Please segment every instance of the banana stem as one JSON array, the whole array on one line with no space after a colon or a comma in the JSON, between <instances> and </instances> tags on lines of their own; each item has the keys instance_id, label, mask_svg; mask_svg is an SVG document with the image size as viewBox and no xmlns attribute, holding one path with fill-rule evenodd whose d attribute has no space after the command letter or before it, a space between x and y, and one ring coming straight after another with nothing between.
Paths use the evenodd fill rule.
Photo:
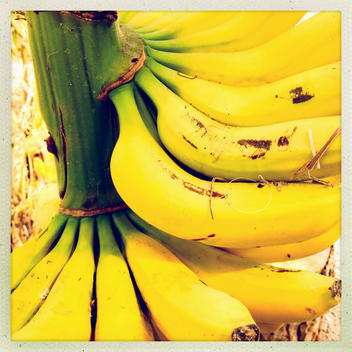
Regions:
<instances>
[{"instance_id":1,"label":"banana stem","mask_svg":"<svg viewBox=\"0 0 352 352\"><path fill-rule=\"evenodd\" d=\"M122 29L115 21L117 12L109 11L87 12L80 11L68 12L26 12L40 106L42 114L49 131L48 148L56 157L56 165L61 203L61 208L67 212L81 210L83 216L85 210L104 209L111 209L123 203L115 190L111 179L109 167L110 158L118 136L118 125L115 110L111 102L98 99L100 93L112 85L133 68L134 62L143 55L142 45L136 35L127 29ZM126 46L127 41L133 44Z\"/></svg>"}]
</instances>

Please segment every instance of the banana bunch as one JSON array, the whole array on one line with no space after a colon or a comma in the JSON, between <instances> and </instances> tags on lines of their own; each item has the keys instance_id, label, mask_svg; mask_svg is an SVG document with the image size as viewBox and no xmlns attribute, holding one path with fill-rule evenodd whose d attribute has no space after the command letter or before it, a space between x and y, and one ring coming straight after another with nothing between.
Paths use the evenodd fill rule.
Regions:
<instances>
[{"instance_id":1,"label":"banana bunch","mask_svg":"<svg viewBox=\"0 0 352 352\"><path fill-rule=\"evenodd\" d=\"M12 339L16 341L88 341L92 339L110 341L123 341L154 340L153 331L139 304L128 267L121 253L113 231L110 216L104 215L93 217L77 218L60 214L53 218L47 230L35 237L13 252L11 259L13 270L11 286L11 327Z\"/></svg>"},{"instance_id":2,"label":"banana bunch","mask_svg":"<svg viewBox=\"0 0 352 352\"><path fill-rule=\"evenodd\" d=\"M217 340L250 341L259 339L259 330L251 314L245 305L231 295L206 285L163 244L137 230L122 212L109 215L79 218L63 215L55 216L45 233L38 235L21 247L21 251L16 250L12 256L12 264L17 267L24 261L21 278L16 283L12 283L11 306L12 317L11 322L12 339L16 341L51 341L55 340L78 341L148 341L157 339L178 340ZM49 239L54 239L49 247Z\"/></svg>"},{"instance_id":3,"label":"banana bunch","mask_svg":"<svg viewBox=\"0 0 352 352\"><path fill-rule=\"evenodd\" d=\"M341 280L306 271L286 269L267 264L302 258L319 252L331 246L340 236L340 195L339 180L341 157L340 122L340 15L336 12L321 12L298 24L305 13L300 11L224 12L121 12L118 25L127 26L137 32L145 45L146 61L130 83L121 85L110 92L109 97L116 108L119 120L119 137L111 158L110 171L115 188L129 209L108 214L78 218L61 214L54 216L47 229L12 253L11 302L13 340L84 340L117 341L155 340L194 341L257 341L261 331L274 329L284 323L306 321L320 316L339 303L341 295Z\"/></svg>"},{"instance_id":4,"label":"banana bunch","mask_svg":"<svg viewBox=\"0 0 352 352\"><path fill-rule=\"evenodd\" d=\"M138 229L162 242L208 286L226 292L246 305L257 324L263 328L312 319L322 314L336 304L339 288L335 281L310 272L288 271L262 263L280 262L303 258L320 252L332 245L340 236L340 198L339 179L341 163L341 99L340 14L336 12L321 12L301 22L304 12L241 12L183 13L141 12L122 23L137 31L144 43L147 56L144 66L136 73L133 82L119 87L109 94L119 114L120 134L111 159L111 174L116 189L131 210L126 213ZM239 281L245 282L242 293L237 287ZM324 292L329 303L319 296ZM136 260L127 254L129 262ZM257 296L265 290L265 297Z\"/></svg>"}]
</instances>

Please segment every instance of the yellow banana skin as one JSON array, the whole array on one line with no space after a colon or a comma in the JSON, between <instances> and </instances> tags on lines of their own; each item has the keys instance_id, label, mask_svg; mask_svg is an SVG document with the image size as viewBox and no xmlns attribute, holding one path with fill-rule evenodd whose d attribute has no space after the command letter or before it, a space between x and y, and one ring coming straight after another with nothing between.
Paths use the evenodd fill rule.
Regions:
<instances>
[{"instance_id":1,"label":"yellow banana skin","mask_svg":"<svg viewBox=\"0 0 352 352\"><path fill-rule=\"evenodd\" d=\"M124 18L122 22L121 23L127 24L133 28L137 29L135 28L143 27L151 23L165 14L165 12L161 11L141 11L138 13L126 22ZM120 14L120 11L117 13ZM120 20L120 15L119 18Z\"/></svg>"},{"instance_id":2,"label":"yellow banana skin","mask_svg":"<svg viewBox=\"0 0 352 352\"><path fill-rule=\"evenodd\" d=\"M273 38L291 28L304 16L305 12L299 11L240 11L238 15L223 24L189 36L175 39L165 40L148 40L151 39L159 39L156 35L144 36L145 44L151 47L159 50L175 52L207 52L212 51L210 47L231 42L233 51L240 50L245 50L259 45Z\"/></svg>"},{"instance_id":3,"label":"yellow banana skin","mask_svg":"<svg viewBox=\"0 0 352 352\"><path fill-rule=\"evenodd\" d=\"M95 329L95 340L100 341L149 341L154 340L151 328L145 319L140 309L127 265L119 249L115 240L110 221L110 217L106 215L101 215L97 217L100 252L96 275L97 313L97 319Z\"/></svg>"},{"instance_id":4,"label":"yellow banana skin","mask_svg":"<svg viewBox=\"0 0 352 352\"><path fill-rule=\"evenodd\" d=\"M175 53L161 51L148 47L147 53L162 64L189 75L195 75L200 78L224 84L239 86L253 86L267 84L304 71L341 60L340 33L340 13L331 11L316 14L307 20L262 45L246 50L230 53Z\"/></svg>"},{"instance_id":5,"label":"yellow banana skin","mask_svg":"<svg viewBox=\"0 0 352 352\"><path fill-rule=\"evenodd\" d=\"M250 127L238 127L225 125L209 118L183 100L162 84L147 68L143 67L135 77L135 81L148 95L156 105L158 112L157 122L160 139L171 154L184 164L196 171L210 177L220 177L230 180L238 178L244 178L255 180L261 175L268 180L282 180L289 181L296 171L313 158L312 149L309 137L310 130L316 151L323 147L330 137L340 126L340 116L333 116L291 121L271 125ZM340 173L341 163L341 136L334 140L320 160L320 167L312 170L311 175L317 177L326 177ZM309 174L301 174L301 179L308 178Z\"/></svg>"},{"instance_id":6,"label":"yellow banana skin","mask_svg":"<svg viewBox=\"0 0 352 352\"><path fill-rule=\"evenodd\" d=\"M164 246L158 241L143 234L133 227L123 213L114 213L113 218L122 238L127 259L142 295L151 313L153 320L158 328L168 340L179 341L205 341L258 340L259 331L247 309L243 304L226 294L206 286L199 280L197 276L180 261Z\"/></svg>"},{"instance_id":7,"label":"yellow banana skin","mask_svg":"<svg viewBox=\"0 0 352 352\"><path fill-rule=\"evenodd\" d=\"M211 245L232 248L248 248L257 246L285 244L309 239L326 231L340 219L340 187L328 187L320 184L302 183L284 184L280 189L270 184L209 182L198 178L186 172L173 161L153 138L143 121L135 104L132 85L127 83L111 92L110 96L118 111L120 126L120 135L112 155L110 168L114 184L119 194L129 207L147 222L164 231L181 238L197 240Z\"/></svg>"},{"instance_id":8,"label":"yellow banana skin","mask_svg":"<svg viewBox=\"0 0 352 352\"><path fill-rule=\"evenodd\" d=\"M186 15L187 17L187 11L164 11L163 15L162 16L157 18L149 24L145 26L138 28L136 28L136 31L142 36L147 33L159 30L179 19Z\"/></svg>"},{"instance_id":9,"label":"yellow banana skin","mask_svg":"<svg viewBox=\"0 0 352 352\"><path fill-rule=\"evenodd\" d=\"M266 246L257 248L237 249L231 249L227 248L226 250L231 253L254 261L267 263L276 262L281 262L303 258L321 252L335 243L341 236L340 224L337 224L323 234L305 241L290 244L275 246Z\"/></svg>"},{"instance_id":10,"label":"yellow banana skin","mask_svg":"<svg viewBox=\"0 0 352 352\"><path fill-rule=\"evenodd\" d=\"M89 341L91 334L91 302L95 265L93 251L94 218L81 218L80 223L78 242L76 249L59 276L45 301L39 310L29 322L23 328L12 335L12 340L17 341Z\"/></svg>"},{"instance_id":11,"label":"yellow banana skin","mask_svg":"<svg viewBox=\"0 0 352 352\"><path fill-rule=\"evenodd\" d=\"M214 28L217 26L221 26L239 15L239 12L233 11L199 11L195 12L191 11L186 15L179 18L163 28L149 33L141 34L143 39L154 40L165 40L173 38L181 38L195 35L195 33L199 33L203 31L208 31L209 28Z\"/></svg>"},{"instance_id":12,"label":"yellow banana skin","mask_svg":"<svg viewBox=\"0 0 352 352\"><path fill-rule=\"evenodd\" d=\"M55 239L59 236L67 221L67 216L62 214L57 214L52 220L48 228L44 230L11 253L11 290L14 290L28 273L48 252Z\"/></svg>"},{"instance_id":13,"label":"yellow banana skin","mask_svg":"<svg viewBox=\"0 0 352 352\"><path fill-rule=\"evenodd\" d=\"M236 87L217 83L190 76L186 76L164 66L149 58L146 64L156 76L160 80L178 95L197 109L216 121L235 126L255 126L266 125L288 121L308 118L341 114L341 61L309 70L266 85L253 87Z\"/></svg>"},{"instance_id":14,"label":"yellow banana skin","mask_svg":"<svg viewBox=\"0 0 352 352\"><path fill-rule=\"evenodd\" d=\"M139 11L118 11L118 18L119 22L123 24L130 23L135 16L138 15Z\"/></svg>"},{"instance_id":15,"label":"yellow banana skin","mask_svg":"<svg viewBox=\"0 0 352 352\"><path fill-rule=\"evenodd\" d=\"M69 257L75 240L76 230L80 220L73 218L69 218L64 231L57 245L35 266L23 280L11 295L11 332L12 334L24 326L32 317L46 298L53 284Z\"/></svg>"},{"instance_id":16,"label":"yellow banana skin","mask_svg":"<svg viewBox=\"0 0 352 352\"><path fill-rule=\"evenodd\" d=\"M151 226L128 210L128 216L136 225L139 229L163 242L204 282L209 286L229 294L238 299L247 306L255 320L263 323L278 324L285 322L297 322L311 320L321 315L339 303L341 292L341 284L340 280L307 271L289 270L259 263L230 254L220 249L171 236Z\"/></svg>"}]
</instances>

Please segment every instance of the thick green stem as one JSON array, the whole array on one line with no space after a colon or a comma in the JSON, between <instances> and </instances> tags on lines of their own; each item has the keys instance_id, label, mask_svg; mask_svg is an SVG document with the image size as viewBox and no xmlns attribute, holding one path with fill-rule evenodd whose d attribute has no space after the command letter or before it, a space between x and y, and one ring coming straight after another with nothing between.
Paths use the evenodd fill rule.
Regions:
<instances>
[{"instance_id":1,"label":"thick green stem","mask_svg":"<svg viewBox=\"0 0 352 352\"><path fill-rule=\"evenodd\" d=\"M65 209L91 210L93 209L114 207L122 203L112 183L109 167L111 155L118 136L118 127L115 109L109 101L98 100L105 97L100 94L133 69L135 62L143 58L143 46L135 34L122 28L115 22L101 20L105 13L100 12L97 21L81 19L76 14L52 12L27 12L28 27L41 111L51 136L47 141L48 147L56 156L59 193L62 200L61 206ZM83 17L93 13L85 12Z\"/></svg>"}]
</instances>

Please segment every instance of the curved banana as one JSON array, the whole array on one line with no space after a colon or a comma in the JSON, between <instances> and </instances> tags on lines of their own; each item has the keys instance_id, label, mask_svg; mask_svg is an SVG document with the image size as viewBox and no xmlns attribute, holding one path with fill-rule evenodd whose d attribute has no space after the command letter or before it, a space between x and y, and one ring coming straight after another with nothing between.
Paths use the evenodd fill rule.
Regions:
<instances>
[{"instance_id":1,"label":"curved banana","mask_svg":"<svg viewBox=\"0 0 352 352\"><path fill-rule=\"evenodd\" d=\"M194 273L178 260L176 256L158 241L143 234L133 227L123 213L114 213L112 217L121 235L127 259L137 284L154 320L156 325L168 340L181 341L202 341L257 340L259 336L259 331L246 307L240 302L226 294L211 288L203 284Z\"/></svg>"},{"instance_id":2,"label":"curved banana","mask_svg":"<svg viewBox=\"0 0 352 352\"><path fill-rule=\"evenodd\" d=\"M173 38L182 38L195 35L204 31L208 32L210 28L214 30L217 26L221 26L236 17L241 13L237 11L193 11L186 15L183 16L161 29L149 33L141 34L142 38L154 41L155 40L165 40Z\"/></svg>"},{"instance_id":3,"label":"curved banana","mask_svg":"<svg viewBox=\"0 0 352 352\"><path fill-rule=\"evenodd\" d=\"M91 334L91 301L95 266L93 250L93 238L95 222L94 218L82 218L80 221L80 227L77 247L56 281L48 296L39 310L29 322L21 329L12 335L12 340L19 341L89 341Z\"/></svg>"},{"instance_id":4,"label":"curved banana","mask_svg":"<svg viewBox=\"0 0 352 352\"><path fill-rule=\"evenodd\" d=\"M145 42L148 46L159 50L175 52L212 52L212 47L221 44L226 44L231 42L233 51L246 50L259 45L267 41L288 30L298 23L305 13L304 11L240 11L236 16L223 24L186 37L166 40L154 40L161 38L153 33L148 36L144 36Z\"/></svg>"},{"instance_id":5,"label":"curved banana","mask_svg":"<svg viewBox=\"0 0 352 352\"><path fill-rule=\"evenodd\" d=\"M316 151L320 150L333 134L340 126L340 116L314 118L256 127L237 127L225 125L213 120L193 107L162 84L147 68L143 67L135 76L135 81L148 95L157 107L158 113L157 122L159 136L164 145L173 156L192 169L204 175L211 177L221 177L229 180L240 178L256 180L260 175L269 180L290 180L297 170L313 158L309 133L311 133ZM311 175L317 177L325 177L340 173L341 163L341 137L334 140L320 160L320 167L312 170ZM302 174L301 178L310 176Z\"/></svg>"},{"instance_id":6,"label":"curved banana","mask_svg":"<svg viewBox=\"0 0 352 352\"><path fill-rule=\"evenodd\" d=\"M339 303L341 294L341 281L336 279L307 271L289 270L255 262L233 255L217 248L171 236L151 226L128 210L128 217L144 232L155 237L169 247L175 254L184 263L204 282L211 287L227 293L244 303L248 308L256 321L267 323L299 322L313 319L323 314Z\"/></svg>"},{"instance_id":7,"label":"curved banana","mask_svg":"<svg viewBox=\"0 0 352 352\"><path fill-rule=\"evenodd\" d=\"M97 217L97 226L98 230L100 251L96 274L97 319L95 329L95 340L100 341L139 341L154 340L151 328L145 319L140 309L133 285L127 265L119 249L115 240L110 221L110 217L106 215L101 215Z\"/></svg>"},{"instance_id":8,"label":"curved banana","mask_svg":"<svg viewBox=\"0 0 352 352\"><path fill-rule=\"evenodd\" d=\"M214 183L200 179L186 172L174 162L153 138L140 116L134 100L132 84L125 84L111 92L110 96L118 111L120 126L120 135L112 155L110 168L114 184L121 197L131 209L148 222L164 231L181 238L197 240L215 246L235 248L243 248L290 243L314 237L326 231L340 219L340 187L328 187L323 185L298 183L282 185L281 189L269 184L245 183Z\"/></svg>"},{"instance_id":9,"label":"curved banana","mask_svg":"<svg viewBox=\"0 0 352 352\"><path fill-rule=\"evenodd\" d=\"M159 30L179 19L186 15L187 15L188 11L164 11L163 15L159 17L153 21L149 24L145 26L134 29L142 36L146 33L147 33Z\"/></svg>"},{"instance_id":10,"label":"curved banana","mask_svg":"<svg viewBox=\"0 0 352 352\"><path fill-rule=\"evenodd\" d=\"M11 295L11 332L12 334L24 326L32 317L46 298L52 286L60 272L69 258L74 244L79 220L75 218L69 218L64 230L56 246L35 266L23 280Z\"/></svg>"},{"instance_id":11,"label":"curved banana","mask_svg":"<svg viewBox=\"0 0 352 352\"><path fill-rule=\"evenodd\" d=\"M11 290L15 289L32 268L48 253L52 245L63 229L66 223L68 217L63 214L57 214L52 220L48 228L44 230L20 247L15 250L11 253Z\"/></svg>"},{"instance_id":12,"label":"curved banana","mask_svg":"<svg viewBox=\"0 0 352 352\"><path fill-rule=\"evenodd\" d=\"M197 109L216 121L235 126L257 126L322 116L337 115L341 114L341 61L309 70L266 85L253 87L238 87L221 84L182 74L167 67L150 58L145 62L150 69L160 80L177 94Z\"/></svg>"},{"instance_id":13,"label":"curved banana","mask_svg":"<svg viewBox=\"0 0 352 352\"><path fill-rule=\"evenodd\" d=\"M340 224L336 224L329 230L323 234L305 241L290 244L274 246L266 246L254 248L238 249L234 249L226 248L227 251L231 253L254 261L268 263L277 262L281 262L303 258L321 252L335 243L341 236Z\"/></svg>"},{"instance_id":14,"label":"curved banana","mask_svg":"<svg viewBox=\"0 0 352 352\"><path fill-rule=\"evenodd\" d=\"M125 24L130 22L140 11L118 11L118 19L120 23Z\"/></svg>"},{"instance_id":15,"label":"curved banana","mask_svg":"<svg viewBox=\"0 0 352 352\"><path fill-rule=\"evenodd\" d=\"M135 29L138 28L148 25L154 21L165 15L165 11L140 11L127 22L122 23L126 23L130 26Z\"/></svg>"},{"instance_id":16,"label":"curved banana","mask_svg":"<svg viewBox=\"0 0 352 352\"><path fill-rule=\"evenodd\" d=\"M341 60L340 33L340 12L321 12L271 40L259 46L247 50L230 53L176 53L160 51L147 47L147 53L155 59L169 67L184 73L220 83L238 86L247 86L262 85L317 67Z\"/></svg>"}]
</instances>

